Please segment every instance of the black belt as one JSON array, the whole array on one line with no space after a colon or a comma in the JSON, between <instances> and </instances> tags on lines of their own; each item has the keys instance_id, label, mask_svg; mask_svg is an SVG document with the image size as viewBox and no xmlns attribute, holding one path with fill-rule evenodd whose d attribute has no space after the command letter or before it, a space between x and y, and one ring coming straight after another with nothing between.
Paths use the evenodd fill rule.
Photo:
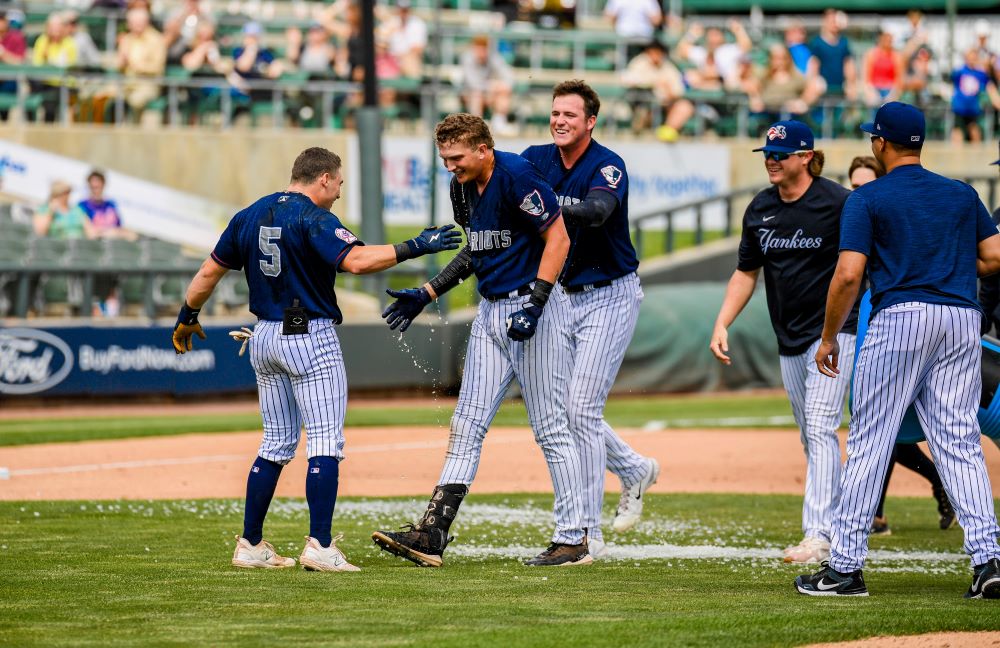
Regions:
<instances>
[{"instance_id":1,"label":"black belt","mask_svg":"<svg viewBox=\"0 0 1000 648\"><path fill-rule=\"evenodd\" d=\"M592 283L575 286L563 286L566 293L578 293L600 288L611 286L613 284L613 280L603 280Z\"/></svg>"},{"instance_id":2,"label":"black belt","mask_svg":"<svg viewBox=\"0 0 1000 648\"><path fill-rule=\"evenodd\" d=\"M533 288L531 284L526 284L510 292L491 295L485 295L483 298L491 302L506 299L529 295L532 293Z\"/></svg>"}]
</instances>

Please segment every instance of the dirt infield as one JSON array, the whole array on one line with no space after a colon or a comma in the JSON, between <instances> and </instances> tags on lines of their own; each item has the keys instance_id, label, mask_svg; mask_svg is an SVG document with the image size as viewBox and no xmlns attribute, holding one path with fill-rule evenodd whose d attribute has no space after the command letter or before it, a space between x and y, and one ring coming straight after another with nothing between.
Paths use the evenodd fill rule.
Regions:
<instances>
[{"instance_id":1,"label":"dirt infield","mask_svg":"<svg viewBox=\"0 0 1000 648\"><path fill-rule=\"evenodd\" d=\"M205 498L244 496L247 471L260 441L260 432L249 432L55 444L0 448L0 466L9 469L9 479L0 479L0 500ZM802 494L805 462L797 430L658 430L619 429L620 434L638 451L658 458L664 470L652 492L721 492ZM365 428L347 429L346 460L342 463L340 494L354 496L426 495L437 480L447 443L448 429L437 427ZM486 437L482 463L475 484L476 493L547 492L552 489L544 459L528 428L494 428ZM300 447L299 456L289 467L278 488L278 496L304 496L304 447ZM930 495L926 481L901 467L895 471L889 491L893 495ZM1000 451L990 442L984 447L993 482L994 496L1000 495ZM616 479L609 477L605 488L611 492L620 488Z\"/></svg>"},{"instance_id":2,"label":"dirt infield","mask_svg":"<svg viewBox=\"0 0 1000 648\"><path fill-rule=\"evenodd\" d=\"M803 648L979 648L1000 647L1000 632L979 632L969 633L943 632L920 635L876 637L854 641L838 643L813 644Z\"/></svg>"}]
</instances>

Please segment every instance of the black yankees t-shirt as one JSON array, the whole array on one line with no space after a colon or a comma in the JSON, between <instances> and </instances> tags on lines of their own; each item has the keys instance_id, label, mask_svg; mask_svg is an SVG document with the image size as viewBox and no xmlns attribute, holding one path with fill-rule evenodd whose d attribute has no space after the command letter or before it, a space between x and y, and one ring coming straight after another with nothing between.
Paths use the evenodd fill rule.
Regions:
<instances>
[{"instance_id":1,"label":"black yankees t-shirt","mask_svg":"<svg viewBox=\"0 0 1000 648\"><path fill-rule=\"evenodd\" d=\"M745 212L737 268L742 271L752 271L763 267L768 308L781 355L791 356L803 353L822 335L828 289L837 264L839 249L841 211L850 191L837 183L823 178L815 178L808 190L797 201L783 202L775 185L756 194ZM842 331L856 333L859 302L854 306ZM842 350L844 354L854 350Z\"/></svg>"}]
</instances>

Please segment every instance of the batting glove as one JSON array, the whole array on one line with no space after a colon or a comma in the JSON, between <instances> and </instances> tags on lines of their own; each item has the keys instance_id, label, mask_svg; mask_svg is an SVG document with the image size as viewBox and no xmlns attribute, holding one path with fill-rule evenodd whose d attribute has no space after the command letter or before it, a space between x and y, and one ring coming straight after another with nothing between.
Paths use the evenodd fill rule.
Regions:
<instances>
[{"instance_id":1,"label":"batting glove","mask_svg":"<svg viewBox=\"0 0 1000 648\"><path fill-rule=\"evenodd\" d=\"M241 327L240 330L229 331L228 334L235 342L243 342L237 356L243 356L246 350L249 340L253 336L253 331L246 327Z\"/></svg>"},{"instance_id":2,"label":"batting glove","mask_svg":"<svg viewBox=\"0 0 1000 648\"><path fill-rule=\"evenodd\" d=\"M182 354L193 349L193 336L196 335L203 340L208 339L197 319L201 309L193 309L185 302L179 312L178 318L173 331L172 338L172 344L177 354Z\"/></svg>"},{"instance_id":3,"label":"batting glove","mask_svg":"<svg viewBox=\"0 0 1000 648\"><path fill-rule=\"evenodd\" d=\"M448 224L441 227L429 227L423 230L420 235L406 242L415 257L430 253L436 253L446 250L457 249L462 242L462 235L460 231L454 229L454 224Z\"/></svg>"},{"instance_id":4,"label":"batting glove","mask_svg":"<svg viewBox=\"0 0 1000 648\"><path fill-rule=\"evenodd\" d=\"M386 290L387 294L397 299L396 301L388 305L382 314L390 329L394 330L398 327L401 332L405 332L412 322L432 300L425 287L398 290Z\"/></svg>"},{"instance_id":5,"label":"batting glove","mask_svg":"<svg viewBox=\"0 0 1000 648\"><path fill-rule=\"evenodd\" d=\"M538 322L543 310L542 307L536 305L528 302L521 310L517 311L507 318L507 334L509 338L515 341L525 341L531 338L535 334Z\"/></svg>"}]
</instances>

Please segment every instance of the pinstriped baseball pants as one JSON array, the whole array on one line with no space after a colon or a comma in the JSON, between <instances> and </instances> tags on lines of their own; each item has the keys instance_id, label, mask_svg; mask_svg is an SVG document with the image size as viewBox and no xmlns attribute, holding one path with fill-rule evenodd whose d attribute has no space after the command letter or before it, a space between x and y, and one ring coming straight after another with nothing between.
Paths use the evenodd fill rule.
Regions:
<instances>
[{"instance_id":1,"label":"pinstriped baseball pants","mask_svg":"<svg viewBox=\"0 0 1000 648\"><path fill-rule=\"evenodd\" d=\"M1000 555L997 539L998 530L989 478L984 462L977 413L981 390L980 312L974 309L907 301L879 311L873 319L858 355L853 395L854 407L847 447L847 460L842 479L840 502L834 518L830 565L840 573L862 568L867 554L868 537L891 452L905 412L913 402L936 466L965 535L964 548L976 566Z\"/></svg>"},{"instance_id":2,"label":"pinstriped baseball pants","mask_svg":"<svg viewBox=\"0 0 1000 648\"><path fill-rule=\"evenodd\" d=\"M837 338L841 348L839 359L840 373L837 378L830 378L819 372L814 358L821 340L816 340L804 353L794 356L780 356L782 380L792 406L793 415L800 430L800 436L807 462L806 482L804 495L802 528L804 536L829 540L833 516L840 490L841 456L837 430L842 422L845 397L851 381L856 335L841 332Z\"/></svg>"},{"instance_id":3,"label":"pinstriped baseball pants","mask_svg":"<svg viewBox=\"0 0 1000 648\"><path fill-rule=\"evenodd\" d=\"M568 380L568 356L563 329L566 325L565 294L554 290L533 337L525 342L513 342L507 335L506 318L523 307L524 297L481 301L473 323L465 361L460 394L452 420L448 448L439 484L459 483L471 486L477 472L484 438L512 379L518 380L536 441L542 450L553 482L555 530L552 542L578 544L583 540L582 475L577 446L568 426L565 404Z\"/></svg>"},{"instance_id":4,"label":"pinstriped baseball pants","mask_svg":"<svg viewBox=\"0 0 1000 648\"><path fill-rule=\"evenodd\" d=\"M282 321L258 320L249 344L251 365L256 373L264 433L258 453L261 458L285 465L293 458L305 423L308 457L329 456L342 460L344 441L343 428L347 397L347 381L342 352L333 319L316 319L309 322L309 333L304 335L281 335Z\"/></svg>"},{"instance_id":5,"label":"pinstriped baseball pants","mask_svg":"<svg viewBox=\"0 0 1000 648\"><path fill-rule=\"evenodd\" d=\"M634 273L615 280L612 285L587 291L566 294L569 307L569 322L565 331L569 339L571 364L567 413L570 428L578 442L583 468L583 490L584 522L590 538L602 539L601 516L606 468L616 475L625 487L630 487L641 479L648 466L643 456L637 453L617 435L604 418L604 407L635 329L643 294L638 276Z\"/></svg>"}]
</instances>

